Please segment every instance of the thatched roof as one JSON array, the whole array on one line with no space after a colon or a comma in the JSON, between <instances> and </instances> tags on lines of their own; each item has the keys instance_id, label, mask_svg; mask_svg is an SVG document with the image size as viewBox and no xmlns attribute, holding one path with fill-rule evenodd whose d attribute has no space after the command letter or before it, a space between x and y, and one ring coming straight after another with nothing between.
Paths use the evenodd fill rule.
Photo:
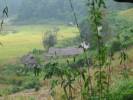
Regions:
<instances>
[{"instance_id":1,"label":"thatched roof","mask_svg":"<svg viewBox=\"0 0 133 100\"><path fill-rule=\"evenodd\" d=\"M37 61L33 54L26 54L28 55L24 55L21 59L22 64L26 65L28 67L35 67L37 65Z\"/></svg>"},{"instance_id":2,"label":"thatched roof","mask_svg":"<svg viewBox=\"0 0 133 100\"><path fill-rule=\"evenodd\" d=\"M45 56L51 57L56 55L57 56L73 56L78 55L82 53L83 53L83 49L81 48L72 47L62 48L57 48L51 47L53 48L49 48L49 50L47 54Z\"/></svg>"}]
</instances>

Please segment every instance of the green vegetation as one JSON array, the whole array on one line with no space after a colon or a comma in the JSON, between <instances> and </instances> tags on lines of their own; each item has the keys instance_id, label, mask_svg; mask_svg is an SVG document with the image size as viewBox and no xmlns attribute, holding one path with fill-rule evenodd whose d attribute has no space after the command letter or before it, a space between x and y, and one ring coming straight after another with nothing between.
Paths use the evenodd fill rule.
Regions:
<instances>
[{"instance_id":1,"label":"green vegetation","mask_svg":"<svg viewBox=\"0 0 133 100\"><path fill-rule=\"evenodd\" d=\"M133 21L133 16L132 18L133 14L132 11L133 13L133 8L131 9L130 9L123 11L120 12L120 16L126 17L125 18L126 20Z\"/></svg>"},{"instance_id":2,"label":"green vegetation","mask_svg":"<svg viewBox=\"0 0 133 100\"><path fill-rule=\"evenodd\" d=\"M23 26L12 26L12 28L16 30L16 33L12 34L2 35L0 36L0 40L3 44L4 45L0 47L1 48L0 53L1 57L0 58L0 64L6 63L9 62L15 62L15 58L18 57L20 57L30 51L31 51L36 48L37 49L43 49L42 41L43 35L47 30L51 29L56 26L48 25L27 25ZM61 44L64 39L68 40L67 39L75 37L79 34L77 29L74 27L70 27L62 25L63 26L59 25L59 27L60 31L57 34L58 39L59 41L58 45L62 45ZM7 28L9 27L4 27Z\"/></svg>"},{"instance_id":3,"label":"green vegetation","mask_svg":"<svg viewBox=\"0 0 133 100\"><path fill-rule=\"evenodd\" d=\"M120 80L116 85L117 87L112 88L115 90L112 90L112 95L113 93L112 98L112 99L125 100L129 100L133 98L133 88L132 90L133 86L133 80L129 79L131 80Z\"/></svg>"},{"instance_id":4,"label":"green vegetation","mask_svg":"<svg viewBox=\"0 0 133 100\"><path fill-rule=\"evenodd\" d=\"M133 98L133 54L132 56L133 50L133 32L132 9L124 11L116 12L112 12L106 13L106 5L104 0L88 0L87 5L89 10L87 18L88 20L85 19L80 25L80 31L73 25L66 25L62 24L58 25L23 25L13 26L7 31L1 31L0 43L2 42L0 53L0 63L3 67L0 67L0 99L3 98L7 100L13 99L14 100L29 100L44 99L44 95L47 100L51 100L51 98L57 100L132 100ZM83 53L79 55L75 56L64 56L60 57L55 55L50 58L45 57L46 52L49 47L58 47L79 46L82 39L90 43L90 49L83 48ZM66 20L64 20L64 16L67 12L60 13L58 6L63 4L64 1L60 2L57 0L54 3L50 1L46 2L38 2L35 0L33 2L29 0L28 3L23 3L23 6L28 7L30 4L30 8L21 12L24 13L31 12L29 10L38 10L31 14L35 16L27 20L32 22L38 19L34 18L34 17L39 14L38 9L41 10L42 7L35 9L38 5L42 5L39 3L48 4L47 9L52 6L54 10L55 4L59 4L57 6L58 13L56 10L53 14L53 17L57 17L56 21L60 20L60 21L67 21L69 20L68 16L71 15L69 12L67 17L66 15ZM37 64L35 63L31 66L27 64L21 64L19 58L30 51L32 61L35 57ZM40 14L38 22L42 20ZM25 19L22 15L21 21ZM26 16L30 16L30 13L26 14ZM25 90L30 92L26 94ZM44 13L45 19L48 20ZM76 5L79 3L74 1ZM67 11L64 7L63 11ZM36 5L33 3L38 3Z\"/></svg>"},{"instance_id":5,"label":"green vegetation","mask_svg":"<svg viewBox=\"0 0 133 100\"><path fill-rule=\"evenodd\" d=\"M42 40L43 44L43 45L45 49L49 49L50 47L54 47L57 43L57 36L56 36L59 30L60 29L56 28L55 29L48 31L44 34L43 41Z\"/></svg>"},{"instance_id":6,"label":"green vegetation","mask_svg":"<svg viewBox=\"0 0 133 100\"><path fill-rule=\"evenodd\" d=\"M33 75L28 73L26 74L25 75L25 70L23 66L18 64L19 65L7 65L3 68L1 68L0 81L1 86L2 84L6 86L4 88L3 86L0 90L0 95L5 95L18 92L18 91L26 89L30 89L34 88L36 89L40 87L41 85L36 77L35 79ZM7 76L8 75L10 76Z\"/></svg>"}]
</instances>

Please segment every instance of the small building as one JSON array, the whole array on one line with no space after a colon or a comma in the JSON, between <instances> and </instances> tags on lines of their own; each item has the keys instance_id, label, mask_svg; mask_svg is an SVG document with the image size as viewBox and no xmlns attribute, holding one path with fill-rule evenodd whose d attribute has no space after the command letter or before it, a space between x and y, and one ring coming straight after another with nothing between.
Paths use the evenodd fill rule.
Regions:
<instances>
[{"instance_id":1,"label":"small building","mask_svg":"<svg viewBox=\"0 0 133 100\"><path fill-rule=\"evenodd\" d=\"M59 48L51 47L50 49L49 47L48 53L44 56L49 57L57 56L62 57L71 56L75 56L83 53L85 51L81 48L71 47L63 48Z\"/></svg>"},{"instance_id":2,"label":"small building","mask_svg":"<svg viewBox=\"0 0 133 100\"><path fill-rule=\"evenodd\" d=\"M34 70L34 71L35 76L38 76L41 70L40 68L42 67L38 64L36 57L35 59L35 57L32 53L28 53L30 54L24 55L21 59L21 63L25 65L26 68L25 69L26 74L28 71Z\"/></svg>"},{"instance_id":3,"label":"small building","mask_svg":"<svg viewBox=\"0 0 133 100\"><path fill-rule=\"evenodd\" d=\"M30 54L24 55L21 59L21 63L28 67L30 69L31 69L37 66L38 64L36 59L33 54L32 54L28 53Z\"/></svg>"}]
</instances>

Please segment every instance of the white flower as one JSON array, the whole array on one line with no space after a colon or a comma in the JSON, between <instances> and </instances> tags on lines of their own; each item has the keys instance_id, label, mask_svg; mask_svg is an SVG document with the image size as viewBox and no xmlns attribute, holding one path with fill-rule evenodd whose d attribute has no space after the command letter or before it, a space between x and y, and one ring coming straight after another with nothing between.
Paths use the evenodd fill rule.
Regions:
<instances>
[{"instance_id":1,"label":"white flower","mask_svg":"<svg viewBox=\"0 0 133 100\"><path fill-rule=\"evenodd\" d=\"M98 26L97 30L98 28L98 33L102 33L101 32L103 28L102 26Z\"/></svg>"},{"instance_id":2,"label":"white flower","mask_svg":"<svg viewBox=\"0 0 133 100\"><path fill-rule=\"evenodd\" d=\"M85 49L89 49L90 45L85 43L85 41L81 43L81 47Z\"/></svg>"}]
</instances>

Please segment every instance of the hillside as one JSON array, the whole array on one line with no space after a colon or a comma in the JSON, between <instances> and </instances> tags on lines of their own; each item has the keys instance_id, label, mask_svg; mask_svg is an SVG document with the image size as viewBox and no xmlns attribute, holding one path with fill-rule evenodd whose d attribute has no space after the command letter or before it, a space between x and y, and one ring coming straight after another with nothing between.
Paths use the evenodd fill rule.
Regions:
<instances>
[{"instance_id":1,"label":"hillside","mask_svg":"<svg viewBox=\"0 0 133 100\"><path fill-rule=\"evenodd\" d=\"M120 14L122 16L128 20L129 20L133 21L133 8L123 11L121 11Z\"/></svg>"},{"instance_id":2,"label":"hillside","mask_svg":"<svg viewBox=\"0 0 133 100\"><path fill-rule=\"evenodd\" d=\"M16 58L21 56L27 53L28 52L32 51L34 49L43 49L42 41L42 37L43 33L44 33L48 30L52 29L52 28L56 26L48 25L25 25L23 26L14 26L10 27L15 30L15 33L2 33L4 34L0 36L0 42L4 43L3 44L2 48L1 46L0 49L1 47L0 53L1 57L0 58L0 64L11 62L14 62ZM58 40L62 41L63 39L67 39L75 37L78 35L77 32L76 28L74 27L70 27L62 25L62 26L60 25L55 27L59 27L60 30L58 34ZM6 27L8 26L4 27L4 28L8 28ZM59 42L58 44L60 44Z\"/></svg>"},{"instance_id":3,"label":"hillside","mask_svg":"<svg viewBox=\"0 0 133 100\"><path fill-rule=\"evenodd\" d=\"M120 4L111 0L106 0L106 2L97 2L97 0L94 0L94 2L90 2L91 6L89 4L90 13L88 10L88 16L86 16L85 10L86 6L84 5L86 0L72 0L76 14L79 18L78 17L78 21L86 22L76 27L73 22L72 8L72 4L69 4L69 0L29 0L25 2L27 0L19 0L15 3L19 6L10 7L14 5L16 0L13 1L11 0L9 8L10 10L18 8L16 9L18 10L10 11L9 16L13 19L6 23L4 23L0 32L0 44L1 42L0 51L0 100L109 100L133 100L133 31L133 9L131 4L120 3ZM66 48L80 48L83 52L75 56L70 55L66 55L66 53L72 54L73 50L64 49ZM107 9L103 14L103 6L107 1ZM89 20L82 20L84 17L88 17ZM57 50L51 50L52 47L57 48ZM85 23L90 24L91 27L87 26ZM0 3L0 10L1 8L1 1ZM84 37L80 36L84 34ZM81 31L83 28L84 32ZM74 49L74 53L76 52ZM12 13L11 17L10 14Z\"/></svg>"},{"instance_id":4,"label":"hillside","mask_svg":"<svg viewBox=\"0 0 133 100\"><path fill-rule=\"evenodd\" d=\"M41 87L39 91L35 91L35 89L27 89L20 92L17 92L16 94L16 92L12 94L7 96L8 95L1 97L0 96L0 100L52 100L54 99L50 96L50 92L51 92L49 88L50 82L47 80L44 81L40 83L43 83L43 87ZM117 84L121 85L118 83L120 82L116 80L117 78L121 76L121 66L123 65L119 65L119 61L118 60L114 60L113 62L113 66L111 70L112 70L112 75L113 79L111 79L117 81ZM133 47L132 47L130 48L129 48L127 52L128 52L129 57L128 68L130 68L130 74L132 80L133 66L133 59L132 61L133 55L132 56L133 52ZM56 91L58 91L57 95L55 97L56 99L54 100L62 100L59 96L61 95L63 90L59 87L58 86ZM114 90L120 87L121 86L116 85L116 83L114 87L113 85L113 88ZM117 58L117 55L114 57ZM60 91L57 90L60 89ZM81 99L76 99L79 100Z\"/></svg>"},{"instance_id":5,"label":"hillside","mask_svg":"<svg viewBox=\"0 0 133 100\"><path fill-rule=\"evenodd\" d=\"M67 23L73 21L73 16L71 8L69 2L69 0L54 0L54 3L53 0L42 0L38 2L38 0L7 0L7 2L9 10L9 17L11 20L11 22L16 23L22 24L27 23L25 24L34 23L43 23L43 24L47 22L48 24L51 20L51 22L65 22ZM79 21L80 21L84 18L85 18L88 12L88 7L86 5L88 1L86 0L72 0L73 5L77 16ZM126 3L118 4L118 2L114 2L113 0L105 0L108 8L108 10L120 10L127 9L132 7L132 4ZM0 11L2 11L2 10L6 4L5 3L3 0L0 0ZM1 18L1 14L0 12L0 16ZM63 6L60 6L61 5Z\"/></svg>"}]
</instances>

